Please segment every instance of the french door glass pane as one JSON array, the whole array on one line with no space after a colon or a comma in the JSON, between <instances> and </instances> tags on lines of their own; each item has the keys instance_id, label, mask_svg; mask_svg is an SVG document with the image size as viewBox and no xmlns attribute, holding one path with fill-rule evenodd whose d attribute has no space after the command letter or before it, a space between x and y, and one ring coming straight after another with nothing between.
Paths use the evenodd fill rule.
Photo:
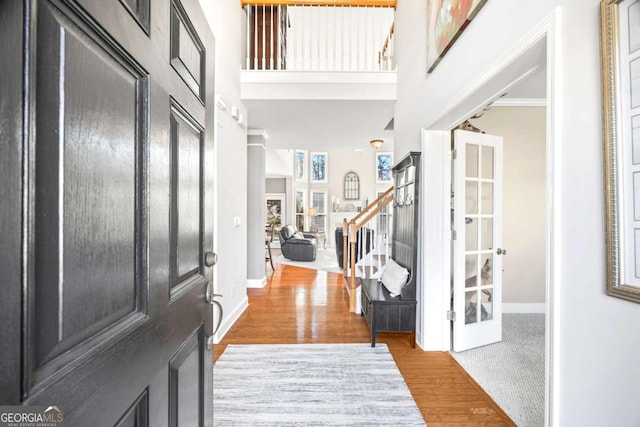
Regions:
<instances>
[{"instance_id":1,"label":"french door glass pane","mask_svg":"<svg viewBox=\"0 0 640 427\"><path fill-rule=\"evenodd\" d=\"M466 181L466 194L465 213L468 214L474 215L478 214L478 182L472 181Z\"/></svg>"},{"instance_id":2,"label":"french door glass pane","mask_svg":"<svg viewBox=\"0 0 640 427\"><path fill-rule=\"evenodd\" d=\"M493 179L494 175L494 148L489 146L482 146L482 178L489 179Z\"/></svg>"},{"instance_id":3,"label":"french door glass pane","mask_svg":"<svg viewBox=\"0 0 640 427\"><path fill-rule=\"evenodd\" d=\"M478 283L477 281L478 263L478 257L475 253L470 255L466 255L465 260L465 270L467 278L465 282L465 287L468 288L472 287L476 287Z\"/></svg>"},{"instance_id":4,"label":"french door glass pane","mask_svg":"<svg viewBox=\"0 0 640 427\"><path fill-rule=\"evenodd\" d=\"M478 301L477 295L478 291L476 290L465 292L465 324L470 324L477 323L477 309L478 305L477 301Z\"/></svg>"},{"instance_id":5,"label":"french door glass pane","mask_svg":"<svg viewBox=\"0 0 640 427\"><path fill-rule=\"evenodd\" d=\"M494 197L493 188L493 183L482 182L482 214L492 214L493 212Z\"/></svg>"},{"instance_id":6,"label":"french door glass pane","mask_svg":"<svg viewBox=\"0 0 640 427\"><path fill-rule=\"evenodd\" d=\"M471 177L476 178L479 176L478 173L479 157L478 146L474 144L466 144L466 170L465 177Z\"/></svg>"},{"instance_id":7,"label":"french door glass pane","mask_svg":"<svg viewBox=\"0 0 640 427\"><path fill-rule=\"evenodd\" d=\"M493 313L494 309L493 304L493 289L483 289L481 293L481 316L480 320L484 321L493 320Z\"/></svg>"},{"instance_id":8,"label":"french door glass pane","mask_svg":"<svg viewBox=\"0 0 640 427\"><path fill-rule=\"evenodd\" d=\"M466 237L465 251L474 251L478 249L478 222L477 218L465 217L465 233Z\"/></svg>"},{"instance_id":9,"label":"french door glass pane","mask_svg":"<svg viewBox=\"0 0 640 427\"><path fill-rule=\"evenodd\" d=\"M480 250L491 250L493 247L493 218L483 218L481 221L481 241Z\"/></svg>"}]
</instances>

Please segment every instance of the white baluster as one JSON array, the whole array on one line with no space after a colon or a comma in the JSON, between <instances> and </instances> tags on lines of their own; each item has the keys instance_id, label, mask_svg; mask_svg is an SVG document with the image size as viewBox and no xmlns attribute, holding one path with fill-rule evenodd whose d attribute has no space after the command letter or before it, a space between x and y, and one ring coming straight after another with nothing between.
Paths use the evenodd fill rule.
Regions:
<instances>
[{"instance_id":1,"label":"white baluster","mask_svg":"<svg viewBox=\"0 0 640 427\"><path fill-rule=\"evenodd\" d=\"M312 6L307 6L309 7L304 7L305 13L305 23L303 31L305 32L306 40L306 46L304 51L305 59L304 70L311 70L312 62L312 52L311 48L312 44L312 39L310 31L311 18Z\"/></svg>"},{"instance_id":2,"label":"white baluster","mask_svg":"<svg viewBox=\"0 0 640 427\"><path fill-rule=\"evenodd\" d=\"M343 31L344 25L344 5L340 5L340 25L337 32L338 34L338 43L340 46L340 54L338 57L340 60L340 65L338 66L338 70L343 71L345 70L344 65L344 29Z\"/></svg>"},{"instance_id":3,"label":"white baluster","mask_svg":"<svg viewBox=\"0 0 640 427\"><path fill-rule=\"evenodd\" d=\"M293 66L295 70L300 70L300 60L302 41L302 35L298 30L301 21L300 12L300 8L293 6L289 12L290 16L294 16L293 20L293 24L290 30L294 30L293 33L293 39L295 47L294 66ZM292 13L295 12L295 14Z\"/></svg>"},{"instance_id":4,"label":"white baluster","mask_svg":"<svg viewBox=\"0 0 640 427\"><path fill-rule=\"evenodd\" d=\"M320 55L320 40L321 38L320 33L321 23L320 25L321 10L320 6L316 7L312 7L312 21L314 25L313 27L314 31L311 33L314 42L312 46L313 46L312 66L311 71L315 71L319 70L320 62L319 63Z\"/></svg>"},{"instance_id":5,"label":"white baluster","mask_svg":"<svg viewBox=\"0 0 640 427\"><path fill-rule=\"evenodd\" d=\"M261 62L263 71L266 67L266 24L265 26L266 20L266 7L263 3L262 10L262 58Z\"/></svg>"},{"instance_id":6,"label":"white baluster","mask_svg":"<svg viewBox=\"0 0 640 427\"><path fill-rule=\"evenodd\" d=\"M258 69L258 12L258 7L260 6L255 6L254 9L254 23L253 21L254 29L254 64L253 69Z\"/></svg>"},{"instance_id":7,"label":"white baluster","mask_svg":"<svg viewBox=\"0 0 640 427\"><path fill-rule=\"evenodd\" d=\"M277 22L278 22L277 26L278 30L277 39L276 43L277 43L276 49L277 51L276 70L280 70L282 66L282 51L281 44L282 32L281 9L281 5L277 5Z\"/></svg>"},{"instance_id":8,"label":"white baluster","mask_svg":"<svg viewBox=\"0 0 640 427\"><path fill-rule=\"evenodd\" d=\"M367 71L372 71L376 69L371 66L377 61L375 60L376 54L376 49L375 26L374 17L375 19L375 7L367 7L367 29L365 37L367 54L367 60L365 65Z\"/></svg>"},{"instance_id":9,"label":"white baluster","mask_svg":"<svg viewBox=\"0 0 640 427\"><path fill-rule=\"evenodd\" d=\"M246 4L245 8L247 17L246 24L246 64L245 66L248 71L251 67L250 68L251 59L250 61L251 49L251 6Z\"/></svg>"},{"instance_id":10,"label":"white baluster","mask_svg":"<svg viewBox=\"0 0 640 427\"><path fill-rule=\"evenodd\" d=\"M321 33L324 33L320 39L321 41L322 49L320 49L321 54L320 57L321 66L320 69L324 71L328 70L328 65L327 55L329 43L329 31L327 30L328 22L327 16L328 12L329 6L323 6L322 9L323 24Z\"/></svg>"},{"instance_id":11,"label":"white baluster","mask_svg":"<svg viewBox=\"0 0 640 427\"><path fill-rule=\"evenodd\" d=\"M270 46L269 68L269 70L273 70L274 68L273 57L274 59L274 48L273 37L274 27L273 22L274 24L273 13L273 5L271 5L270 8L270 13L269 18L270 22L269 26Z\"/></svg>"}]
</instances>

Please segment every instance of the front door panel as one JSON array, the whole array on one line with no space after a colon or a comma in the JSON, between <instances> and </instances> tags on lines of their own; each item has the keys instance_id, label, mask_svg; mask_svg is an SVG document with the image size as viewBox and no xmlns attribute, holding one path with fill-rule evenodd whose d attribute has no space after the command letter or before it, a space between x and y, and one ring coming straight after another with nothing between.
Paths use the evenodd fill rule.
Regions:
<instances>
[{"instance_id":1,"label":"front door panel","mask_svg":"<svg viewBox=\"0 0 640 427\"><path fill-rule=\"evenodd\" d=\"M12 59L3 65L2 93L14 93L13 99L2 97L0 116L17 126L2 126L3 154L13 167L0 169L0 177L18 209L6 209L0 217L3 229L20 231L1 245L2 258L13 263L6 277L7 298L0 299L0 320L21 333L4 334L0 368L0 404L55 406L64 416L64 426L207 426L212 424L212 356L206 346L212 324L210 307L204 293L213 276L211 267L204 264L203 254L213 249L213 172L213 37L197 0L153 2L118 0L26 0L22 2L0 2L0 37L19 42L0 44L0 56ZM182 42L173 49L172 21L179 16ZM22 43L25 52L19 58L11 53Z\"/></svg>"}]
</instances>

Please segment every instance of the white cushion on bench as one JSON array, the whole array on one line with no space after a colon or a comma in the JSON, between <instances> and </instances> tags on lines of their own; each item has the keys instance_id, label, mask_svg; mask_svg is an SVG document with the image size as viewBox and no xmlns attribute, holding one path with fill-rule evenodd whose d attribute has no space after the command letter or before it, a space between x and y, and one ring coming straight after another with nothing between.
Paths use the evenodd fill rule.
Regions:
<instances>
[{"instance_id":1,"label":"white cushion on bench","mask_svg":"<svg viewBox=\"0 0 640 427\"><path fill-rule=\"evenodd\" d=\"M392 259L390 258L386 264L382 276L381 281L393 298L401 294L402 288L406 285L409 275L408 270L398 264Z\"/></svg>"}]
</instances>

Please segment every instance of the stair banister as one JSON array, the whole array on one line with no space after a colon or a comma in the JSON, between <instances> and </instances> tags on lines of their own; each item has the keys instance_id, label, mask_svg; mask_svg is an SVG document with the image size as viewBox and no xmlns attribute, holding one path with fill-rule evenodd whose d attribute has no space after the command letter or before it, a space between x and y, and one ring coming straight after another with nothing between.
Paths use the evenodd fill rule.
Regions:
<instances>
[{"instance_id":1,"label":"stair banister","mask_svg":"<svg viewBox=\"0 0 640 427\"><path fill-rule=\"evenodd\" d=\"M359 253L364 257L367 249L373 250L376 246L374 240L377 238L384 243L376 224L374 235L371 239L370 247L367 247L368 236L365 232L359 242L357 238L358 231L377 216L387 206L393 201L393 187L390 187L349 222L345 218L343 221L343 271L346 271L347 285L350 297L350 311L355 313L356 299L356 244L360 244ZM380 252L378 248L378 272L380 269ZM390 223L387 220L387 229Z\"/></svg>"}]
</instances>

